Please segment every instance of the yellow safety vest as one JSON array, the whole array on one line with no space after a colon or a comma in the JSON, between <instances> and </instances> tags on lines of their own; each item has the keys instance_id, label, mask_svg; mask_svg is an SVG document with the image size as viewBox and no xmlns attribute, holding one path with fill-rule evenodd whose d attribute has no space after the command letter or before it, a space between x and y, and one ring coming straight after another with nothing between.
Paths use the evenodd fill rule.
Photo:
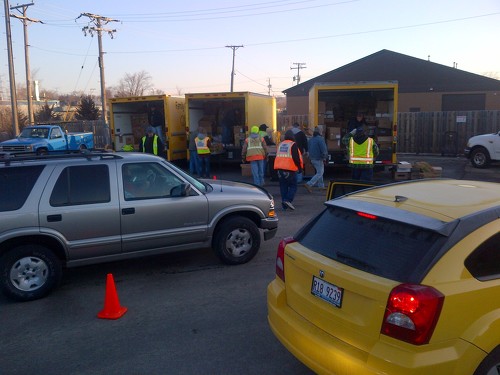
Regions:
<instances>
[{"instance_id":1,"label":"yellow safety vest","mask_svg":"<svg viewBox=\"0 0 500 375\"><path fill-rule=\"evenodd\" d=\"M153 151L154 155L158 155L158 137L159 136L155 135L153 137ZM147 137L145 135L142 139L142 148L143 152L147 152L145 150L145 142Z\"/></svg>"},{"instance_id":2,"label":"yellow safety vest","mask_svg":"<svg viewBox=\"0 0 500 375\"><path fill-rule=\"evenodd\" d=\"M253 138L249 137L248 139L247 137L247 149L246 158L248 161L259 160L263 160L265 157L265 151L262 145L262 139L260 138Z\"/></svg>"},{"instance_id":3,"label":"yellow safety vest","mask_svg":"<svg viewBox=\"0 0 500 375\"><path fill-rule=\"evenodd\" d=\"M361 144L355 143L351 137L349 147L349 162L352 164L373 164L374 160L373 149L373 138L368 138Z\"/></svg>"},{"instance_id":4,"label":"yellow safety vest","mask_svg":"<svg viewBox=\"0 0 500 375\"><path fill-rule=\"evenodd\" d=\"M196 137L195 140L197 151L198 154L210 154L210 150L208 146L208 142L209 138L208 137L204 137L203 139Z\"/></svg>"}]
</instances>

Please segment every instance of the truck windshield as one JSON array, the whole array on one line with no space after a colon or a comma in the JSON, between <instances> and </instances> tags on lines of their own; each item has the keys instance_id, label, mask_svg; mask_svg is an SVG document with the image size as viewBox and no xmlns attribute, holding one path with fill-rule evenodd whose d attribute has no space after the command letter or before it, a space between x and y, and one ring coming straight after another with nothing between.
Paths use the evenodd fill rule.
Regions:
<instances>
[{"instance_id":1,"label":"truck windshield","mask_svg":"<svg viewBox=\"0 0 500 375\"><path fill-rule=\"evenodd\" d=\"M22 138L48 138L49 130L48 128L25 128L18 137Z\"/></svg>"}]
</instances>

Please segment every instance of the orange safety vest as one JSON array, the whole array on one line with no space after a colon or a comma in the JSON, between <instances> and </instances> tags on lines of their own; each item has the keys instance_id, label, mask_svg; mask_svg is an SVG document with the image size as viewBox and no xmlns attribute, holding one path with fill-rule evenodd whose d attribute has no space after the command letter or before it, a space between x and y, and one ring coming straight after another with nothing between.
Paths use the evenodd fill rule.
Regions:
<instances>
[{"instance_id":1,"label":"orange safety vest","mask_svg":"<svg viewBox=\"0 0 500 375\"><path fill-rule=\"evenodd\" d=\"M279 144L277 148L276 157L274 163L274 170L285 170L297 172L298 168L295 163L293 159L291 150L295 142L289 140L285 140ZM298 150L299 154L301 167L303 168L303 163L302 156L300 150Z\"/></svg>"},{"instance_id":2,"label":"orange safety vest","mask_svg":"<svg viewBox=\"0 0 500 375\"><path fill-rule=\"evenodd\" d=\"M246 161L263 160L265 157L265 151L262 145L262 140L259 136L259 138L252 138L250 137L246 139L247 146Z\"/></svg>"},{"instance_id":3,"label":"orange safety vest","mask_svg":"<svg viewBox=\"0 0 500 375\"><path fill-rule=\"evenodd\" d=\"M373 149L373 138L367 138L362 144L358 144L354 142L353 138L351 137L349 147L349 162L352 164L373 164L374 160Z\"/></svg>"},{"instance_id":4,"label":"orange safety vest","mask_svg":"<svg viewBox=\"0 0 500 375\"><path fill-rule=\"evenodd\" d=\"M198 154L203 155L210 154L210 150L208 146L208 142L209 138L208 137L204 137L203 139L196 137L195 140L195 142Z\"/></svg>"}]
</instances>

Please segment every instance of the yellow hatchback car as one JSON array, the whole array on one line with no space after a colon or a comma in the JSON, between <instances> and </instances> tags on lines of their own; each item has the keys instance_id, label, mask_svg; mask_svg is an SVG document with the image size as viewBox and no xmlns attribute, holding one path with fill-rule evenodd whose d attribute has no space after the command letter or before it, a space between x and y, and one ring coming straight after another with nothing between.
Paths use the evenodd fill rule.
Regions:
<instances>
[{"instance_id":1,"label":"yellow hatchback car","mask_svg":"<svg viewBox=\"0 0 500 375\"><path fill-rule=\"evenodd\" d=\"M500 375L500 184L484 182L441 179L429 179L390 184L360 191L326 202L325 209L304 226L293 238L283 239L278 248L276 262L276 278L269 284L267 292L268 320L273 333L290 352L311 369L319 374L456 375Z\"/></svg>"}]
</instances>

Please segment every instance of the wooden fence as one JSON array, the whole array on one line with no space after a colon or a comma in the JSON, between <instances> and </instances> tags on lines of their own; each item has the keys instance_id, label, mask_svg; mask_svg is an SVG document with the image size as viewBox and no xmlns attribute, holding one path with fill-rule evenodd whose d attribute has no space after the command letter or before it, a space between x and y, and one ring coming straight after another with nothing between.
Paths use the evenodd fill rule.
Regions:
<instances>
[{"instance_id":1,"label":"wooden fence","mask_svg":"<svg viewBox=\"0 0 500 375\"><path fill-rule=\"evenodd\" d=\"M485 111L458 111L436 112L406 112L398 114L397 153L423 153L447 155L462 155L468 139L474 135L492 133L500 131L500 110ZM308 124L308 115L278 115L278 130L283 131L292 126L295 121L304 126Z\"/></svg>"}]
</instances>

